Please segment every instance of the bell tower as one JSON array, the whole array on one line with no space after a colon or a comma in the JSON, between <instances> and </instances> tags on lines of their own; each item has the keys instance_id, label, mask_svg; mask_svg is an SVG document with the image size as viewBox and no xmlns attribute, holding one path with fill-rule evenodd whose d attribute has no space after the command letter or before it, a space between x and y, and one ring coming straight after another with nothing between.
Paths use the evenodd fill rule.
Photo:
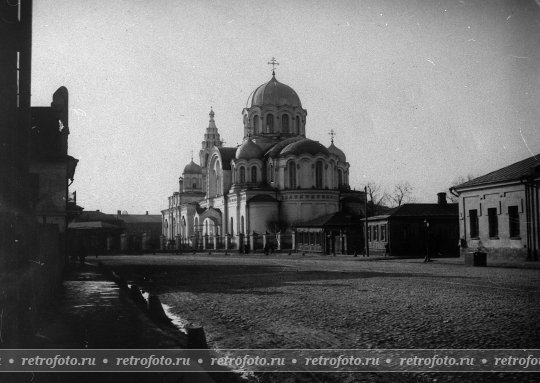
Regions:
<instances>
[{"instance_id":1,"label":"bell tower","mask_svg":"<svg viewBox=\"0 0 540 383\"><path fill-rule=\"evenodd\" d=\"M203 169L206 169L207 165L208 157L210 152L215 146L220 147L223 145L223 141L220 138L220 136L214 120L215 113L212 108L209 113L209 117L210 117L208 126L204 135L204 140L202 141L202 145L201 149L199 153L200 160L200 164Z\"/></svg>"}]
</instances>

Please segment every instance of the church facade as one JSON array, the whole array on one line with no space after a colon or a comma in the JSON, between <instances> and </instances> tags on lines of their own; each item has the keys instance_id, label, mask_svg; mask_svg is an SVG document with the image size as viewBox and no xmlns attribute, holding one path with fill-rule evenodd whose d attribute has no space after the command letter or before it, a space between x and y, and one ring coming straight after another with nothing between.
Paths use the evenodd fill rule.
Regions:
<instances>
[{"instance_id":1,"label":"church facade","mask_svg":"<svg viewBox=\"0 0 540 383\"><path fill-rule=\"evenodd\" d=\"M186 165L179 180L179 190L168 197L168 207L162 211L162 247L217 249L267 248L271 237L277 242L269 245L284 249L296 249L295 227L320 217L346 213L354 217L362 216L364 193L351 191L349 184L350 166L343 151L331 143L328 147L306 137L307 110L303 108L298 94L290 87L278 81L273 71L272 79L252 91L243 112L243 143L236 147L225 147L218 131L212 110L199 154L199 164L192 161Z\"/></svg>"}]
</instances>

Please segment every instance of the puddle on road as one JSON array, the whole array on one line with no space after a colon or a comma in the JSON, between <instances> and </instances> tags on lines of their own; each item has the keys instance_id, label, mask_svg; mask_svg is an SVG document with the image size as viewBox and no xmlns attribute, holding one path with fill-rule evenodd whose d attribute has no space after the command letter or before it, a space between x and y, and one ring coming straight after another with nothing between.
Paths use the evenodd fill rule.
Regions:
<instances>
[{"instance_id":1,"label":"puddle on road","mask_svg":"<svg viewBox=\"0 0 540 383\"><path fill-rule=\"evenodd\" d=\"M69 301L85 302L85 304L80 304L70 305L75 309L81 309L99 306L112 306L112 301L116 300L118 296L118 288L115 283L108 281L71 280L63 282L67 290L66 300Z\"/></svg>"}]
</instances>

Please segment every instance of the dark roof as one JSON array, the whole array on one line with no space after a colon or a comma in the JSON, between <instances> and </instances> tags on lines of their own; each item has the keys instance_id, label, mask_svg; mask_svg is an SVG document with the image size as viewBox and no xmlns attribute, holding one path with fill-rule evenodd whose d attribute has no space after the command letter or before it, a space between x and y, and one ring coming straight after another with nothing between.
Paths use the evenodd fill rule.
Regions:
<instances>
[{"instance_id":1,"label":"dark roof","mask_svg":"<svg viewBox=\"0 0 540 383\"><path fill-rule=\"evenodd\" d=\"M73 230L123 230L122 227L104 222L100 221L90 221L88 222L72 222L68 224L68 229Z\"/></svg>"},{"instance_id":2,"label":"dark roof","mask_svg":"<svg viewBox=\"0 0 540 383\"><path fill-rule=\"evenodd\" d=\"M270 148L264 155L273 158L277 156L278 156L282 149L291 143L305 139L301 136L293 136L295 137L291 137L279 142Z\"/></svg>"},{"instance_id":3,"label":"dark roof","mask_svg":"<svg viewBox=\"0 0 540 383\"><path fill-rule=\"evenodd\" d=\"M354 226L361 225L361 219L352 215L341 212L336 212L336 213L325 215L306 222L302 223L295 224L296 227L315 227L344 226Z\"/></svg>"},{"instance_id":4,"label":"dark roof","mask_svg":"<svg viewBox=\"0 0 540 383\"><path fill-rule=\"evenodd\" d=\"M94 211L83 211L76 219L77 222L82 222L99 221L106 222L114 224L116 224L120 223L116 217L115 215L102 213L98 210Z\"/></svg>"},{"instance_id":5,"label":"dark roof","mask_svg":"<svg viewBox=\"0 0 540 383\"><path fill-rule=\"evenodd\" d=\"M275 198L269 195L265 194L260 194L248 199L247 203L248 202L250 203L265 202L278 202Z\"/></svg>"},{"instance_id":6,"label":"dark roof","mask_svg":"<svg viewBox=\"0 0 540 383\"><path fill-rule=\"evenodd\" d=\"M235 157L237 148L235 146L234 148L228 147L218 147L222 162L222 168L225 170L231 170L231 162Z\"/></svg>"},{"instance_id":7,"label":"dark roof","mask_svg":"<svg viewBox=\"0 0 540 383\"><path fill-rule=\"evenodd\" d=\"M510 181L518 180L526 176L539 173L540 169L536 169L540 164L540 154L528 158L482 176L476 178L461 184L452 188L456 189L492 183Z\"/></svg>"},{"instance_id":8,"label":"dark roof","mask_svg":"<svg viewBox=\"0 0 540 383\"><path fill-rule=\"evenodd\" d=\"M162 216L161 215L157 215L135 214L127 214L125 215L119 215L118 218L126 223L161 223Z\"/></svg>"},{"instance_id":9,"label":"dark roof","mask_svg":"<svg viewBox=\"0 0 540 383\"><path fill-rule=\"evenodd\" d=\"M327 148L318 142L307 138L291 143L285 147L283 149L280 153L280 156L285 156L289 154L297 155L306 154L315 155L320 153L327 156L330 154Z\"/></svg>"},{"instance_id":10,"label":"dark roof","mask_svg":"<svg viewBox=\"0 0 540 383\"><path fill-rule=\"evenodd\" d=\"M413 217L454 216L458 216L458 204L448 204L426 203L407 203L391 210L385 214L392 217Z\"/></svg>"}]
</instances>

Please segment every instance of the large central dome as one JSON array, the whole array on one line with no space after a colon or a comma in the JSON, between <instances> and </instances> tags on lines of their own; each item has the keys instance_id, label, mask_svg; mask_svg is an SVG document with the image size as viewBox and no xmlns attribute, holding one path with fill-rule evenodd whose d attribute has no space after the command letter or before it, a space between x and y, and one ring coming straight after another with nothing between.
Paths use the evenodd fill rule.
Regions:
<instances>
[{"instance_id":1,"label":"large central dome","mask_svg":"<svg viewBox=\"0 0 540 383\"><path fill-rule=\"evenodd\" d=\"M268 82L257 87L250 95L247 102L247 108L251 108L253 106L271 105L280 106L284 106L286 105L296 107L300 107L302 106L299 98L296 92L290 87L277 81L274 75L272 79Z\"/></svg>"}]
</instances>

